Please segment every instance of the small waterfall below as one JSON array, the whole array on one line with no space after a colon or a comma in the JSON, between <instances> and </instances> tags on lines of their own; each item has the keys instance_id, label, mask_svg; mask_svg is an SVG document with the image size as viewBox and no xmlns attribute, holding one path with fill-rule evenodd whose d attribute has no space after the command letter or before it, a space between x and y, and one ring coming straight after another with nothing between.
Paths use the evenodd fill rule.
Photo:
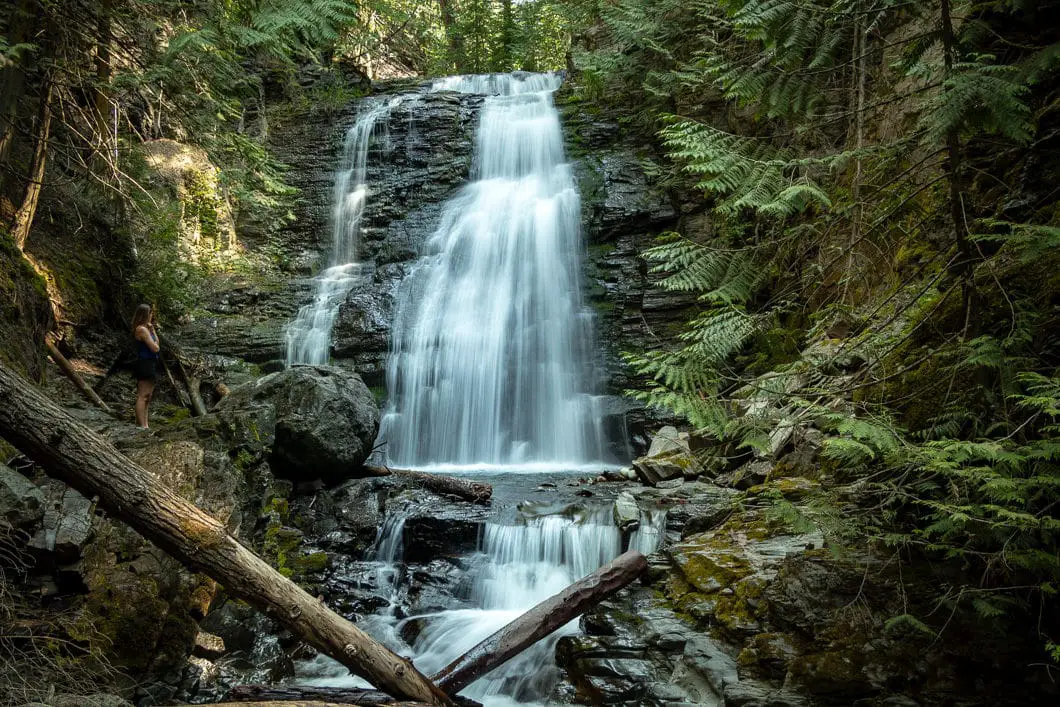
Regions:
<instances>
[{"instance_id":1,"label":"small waterfall below","mask_svg":"<svg viewBox=\"0 0 1060 707\"><path fill-rule=\"evenodd\" d=\"M591 313L582 305L581 288L580 196L570 166L565 160L560 120L551 96L562 80L548 73L451 77L437 81L430 90L486 94L478 125L472 182L444 207L441 223L427 244L427 252L400 288L387 369L388 406L380 430L386 464L404 468L541 467L570 469L603 464L606 440L591 391L594 348Z\"/></svg>"},{"instance_id":2,"label":"small waterfall below","mask_svg":"<svg viewBox=\"0 0 1060 707\"><path fill-rule=\"evenodd\" d=\"M611 504L559 506L540 503L523 503L486 522L481 531L478 554L469 558L467 574L460 586L467 589L451 610L402 617L399 605L405 599L400 585L407 575L402 559L403 535L408 512L405 508L391 511L381 526L371 554L378 593L389 594L389 604L360 622L372 635L400 654L411 656L418 669L429 676L525 612L621 554L623 547L623 535L615 523ZM493 707L549 703L551 693L562 676L553 659L557 641L578 631L575 620L469 686L461 694ZM323 655L301 669L302 683L344 687L367 686L361 679L348 675L342 666ZM665 510L642 512L639 529L629 538L629 548L649 552L656 550L665 530ZM420 627L411 643L405 640L409 623Z\"/></svg>"},{"instance_id":3,"label":"small waterfall below","mask_svg":"<svg viewBox=\"0 0 1060 707\"><path fill-rule=\"evenodd\" d=\"M332 200L332 248L328 267L315 278L316 288L313 301L301 308L294 320L285 329L286 364L328 364L330 356L331 335L339 308L350 291L362 277L362 267L357 261L361 223L369 193L366 174L369 153L374 142L386 132L386 118L402 98L398 97L385 102L371 103L346 134L341 165L335 176Z\"/></svg>"},{"instance_id":4,"label":"small waterfall below","mask_svg":"<svg viewBox=\"0 0 1060 707\"><path fill-rule=\"evenodd\" d=\"M430 618L413 645L416 664L429 674L437 671L541 601L550 597L620 554L622 535L612 521L610 507L536 516L533 508L524 506L516 518L508 522L496 521L487 523L484 529L481 552L486 556L471 581L471 602L476 608L448 611ZM546 699L561 676L553 660L556 642L563 636L576 632L578 623L574 621L495 670L464 691L466 696L493 704L537 702Z\"/></svg>"}]
</instances>

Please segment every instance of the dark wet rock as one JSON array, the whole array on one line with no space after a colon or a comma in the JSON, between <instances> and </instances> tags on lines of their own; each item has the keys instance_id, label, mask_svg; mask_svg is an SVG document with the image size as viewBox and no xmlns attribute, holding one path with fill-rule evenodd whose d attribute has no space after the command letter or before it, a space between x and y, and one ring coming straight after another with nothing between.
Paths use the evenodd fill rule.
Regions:
<instances>
[{"instance_id":1,"label":"dark wet rock","mask_svg":"<svg viewBox=\"0 0 1060 707\"><path fill-rule=\"evenodd\" d=\"M25 477L4 464L0 463L0 522L5 522L10 526L18 530L30 530L43 519L45 512L45 497L41 489Z\"/></svg>"},{"instance_id":2,"label":"dark wet rock","mask_svg":"<svg viewBox=\"0 0 1060 707\"><path fill-rule=\"evenodd\" d=\"M795 636L785 633L762 633L752 637L738 657L738 662L742 668L749 668L759 676L775 680L783 680L787 673L789 664L800 653Z\"/></svg>"},{"instance_id":3,"label":"dark wet rock","mask_svg":"<svg viewBox=\"0 0 1060 707\"><path fill-rule=\"evenodd\" d=\"M691 483L684 483L673 489L655 488L640 488L632 491L642 504L649 504L667 509L667 529L684 537L711 529L721 523L731 514L734 500L738 494L735 490L700 481Z\"/></svg>"},{"instance_id":4,"label":"dark wet rock","mask_svg":"<svg viewBox=\"0 0 1060 707\"><path fill-rule=\"evenodd\" d=\"M40 527L29 540L28 548L42 567L67 566L77 562L81 557L83 548L91 536L94 513L92 502L59 481L48 480L43 483L44 509Z\"/></svg>"},{"instance_id":5,"label":"dark wet rock","mask_svg":"<svg viewBox=\"0 0 1060 707\"><path fill-rule=\"evenodd\" d=\"M435 559L425 565L410 568L409 585L410 600L416 614L436 612L458 607L464 599L469 598L470 590L467 574L469 568L475 563L459 559Z\"/></svg>"},{"instance_id":6,"label":"dark wet rock","mask_svg":"<svg viewBox=\"0 0 1060 707\"><path fill-rule=\"evenodd\" d=\"M725 479L725 484L738 489L747 489L765 482L773 468L773 462L763 460L748 462L737 469L730 476Z\"/></svg>"},{"instance_id":7,"label":"dark wet rock","mask_svg":"<svg viewBox=\"0 0 1060 707\"><path fill-rule=\"evenodd\" d=\"M809 698L796 692L764 683L749 681L743 681L728 685L724 691L725 707L811 707L814 703Z\"/></svg>"},{"instance_id":8,"label":"dark wet rock","mask_svg":"<svg viewBox=\"0 0 1060 707\"><path fill-rule=\"evenodd\" d=\"M405 521L404 538L404 557L408 562L427 563L436 558L470 553L477 549L481 527L490 515L489 509L473 503L447 501L430 494L424 494ZM425 496L433 496L433 501L427 501Z\"/></svg>"},{"instance_id":9,"label":"dark wet rock","mask_svg":"<svg viewBox=\"0 0 1060 707\"><path fill-rule=\"evenodd\" d=\"M362 616L374 614L384 608L389 606L393 597L393 581L402 582L404 577L404 570L399 568L393 576L387 577L380 573L378 563L354 558L343 554L334 554L328 574L321 588L321 592L328 604L344 615L349 616Z\"/></svg>"},{"instance_id":10,"label":"dark wet rock","mask_svg":"<svg viewBox=\"0 0 1060 707\"><path fill-rule=\"evenodd\" d=\"M214 608L200 624L202 629L215 635L223 641L226 649L225 657L217 663L223 667L223 671L239 675L240 679L249 682L274 681L289 676L293 671L293 664L283 644L290 637L280 627L250 606L229 600Z\"/></svg>"},{"instance_id":11,"label":"dark wet rock","mask_svg":"<svg viewBox=\"0 0 1060 707\"><path fill-rule=\"evenodd\" d=\"M388 478L367 478L350 480L329 491L300 496L290 501L290 515L301 529L312 536L315 544L330 552L337 552L359 558L363 557L374 544L378 530L383 521L382 511L386 497L395 484Z\"/></svg>"},{"instance_id":12,"label":"dark wet rock","mask_svg":"<svg viewBox=\"0 0 1060 707\"><path fill-rule=\"evenodd\" d=\"M231 427L241 429L269 451L269 464L276 475L296 481L318 479L336 481L348 478L360 468L369 454L378 429L379 415L374 398L359 376L343 369L327 366L296 366L282 372L269 375L233 390L218 406L218 416Z\"/></svg>"}]
</instances>

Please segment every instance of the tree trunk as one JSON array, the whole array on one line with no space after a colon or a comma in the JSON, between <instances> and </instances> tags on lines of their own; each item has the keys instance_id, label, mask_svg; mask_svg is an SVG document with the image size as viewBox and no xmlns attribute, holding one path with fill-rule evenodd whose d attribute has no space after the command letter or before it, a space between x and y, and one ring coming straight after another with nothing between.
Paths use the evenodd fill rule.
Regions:
<instances>
[{"instance_id":1,"label":"tree trunk","mask_svg":"<svg viewBox=\"0 0 1060 707\"><path fill-rule=\"evenodd\" d=\"M373 684L394 696L436 704L452 704L448 697L404 659L394 654L282 575L229 534L224 525L166 487L157 478L119 453L111 444L68 415L23 378L0 364L0 434L41 466L49 474L64 481L88 497L98 496L100 506L194 571L201 572L221 583L230 595L241 598Z\"/></svg>"},{"instance_id":2,"label":"tree trunk","mask_svg":"<svg viewBox=\"0 0 1060 707\"><path fill-rule=\"evenodd\" d=\"M454 694L583 613L590 608L632 582L647 569L647 559L638 551L628 551L608 564L568 587L560 593L544 601L481 642L433 676L432 680L447 693Z\"/></svg>"},{"instance_id":3,"label":"tree trunk","mask_svg":"<svg viewBox=\"0 0 1060 707\"><path fill-rule=\"evenodd\" d=\"M364 469L370 476L395 476L399 478L406 479L428 490L438 494L455 496L462 499L476 503L485 504L489 503L492 493L491 485L466 479L409 470L395 469L365 465Z\"/></svg>"},{"instance_id":4,"label":"tree trunk","mask_svg":"<svg viewBox=\"0 0 1060 707\"><path fill-rule=\"evenodd\" d=\"M452 695L456 693L635 580L648 566L644 554L630 550L608 564L571 585L567 589L537 605L451 663L433 678L437 685ZM233 701L312 700L316 699L343 704L374 704L368 691L346 689L291 686L247 685L234 688L227 697ZM468 704L465 699L454 697L460 704Z\"/></svg>"},{"instance_id":5,"label":"tree trunk","mask_svg":"<svg viewBox=\"0 0 1060 707\"><path fill-rule=\"evenodd\" d=\"M116 163L117 144L111 145L110 117L111 113L110 104L105 88L110 83L112 72L111 44L113 40L111 17L113 10L113 0L99 0L97 19L97 41L95 49L95 61L96 75L93 90L93 104L95 128L94 147L97 151L98 160L101 166L107 164L108 152L112 152Z\"/></svg>"},{"instance_id":6,"label":"tree trunk","mask_svg":"<svg viewBox=\"0 0 1060 707\"><path fill-rule=\"evenodd\" d=\"M104 402L92 388L87 385L71 364L51 342L46 340L45 343L51 357L67 377L78 389L84 397L108 413L112 412L108 405Z\"/></svg>"},{"instance_id":7,"label":"tree trunk","mask_svg":"<svg viewBox=\"0 0 1060 707\"><path fill-rule=\"evenodd\" d=\"M963 158L959 131L955 127L946 134L947 159L944 168L948 185L951 217L954 227L955 240L958 253L958 261L954 266L962 287L962 310L965 327L965 338L974 338L978 330L978 318L975 305L976 295L973 276L976 254L970 238L966 214L965 194L962 182ZM941 0L941 30L946 78L951 76L956 59L957 48L951 13L950 0Z\"/></svg>"},{"instance_id":8,"label":"tree trunk","mask_svg":"<svg viewBox=\"0 0 1060 707\"><path fill-rule=\"evenodd\" d=\"M22 204L15 215L11 230L12 236L19 250L23 251L30 232L36 211L43 180L47 158L47 149L52 115L51 104L53 85L49 77L45 77L39 115L37 141L31 166L29 180Z\"/></svg>"},{"instance_id":9,"label":"tree trunk","mask_svg":"<svg viewBox=\"0 0 1060 707\"><path fill-rule=\"evenodd\" d=\"M456 20L450 0L438 0L441 17L448 41L451 60L457 70L462 72L465 68L465 46L463 34Z\"/></svg>"},{"instance_id":10,"label":"tree trunk","mask_svg":"<svg viewBox=\"0 0 1060 707\"><path fill-rule=\"evenodd\" d=\"M192 409L195 415L200 417L207 415L207 409L201 396L201 382L199 378L195 376L185 374L185 379L189 394L191 399Z\"/></svg>"},{"instance_id":11,"label":"tree trunk","mask_svg":"<svg viewBox=\"0 0 1060 707\"><path fill-rule=\"evenodd\" d=\"M244 685L233 688L226 697L233 705L237 704L241 707L252 705L266 705L270 707L287 704L381 705L392 705L396 704L391 697L379 691L350 688L337 688L279 685ZM468 707L475 707L479 704L463 698L456 698L455 703Z\"/></svg>"},{"instance_id":12,"label":"tree trunk","mask_svg":"<svg viewBox=\"0 0 1060 707\"><path fill-rule=\"evenodd\" d=\"M18 105L23 94L25 83L25 71L20 60L16 60L0 71L0 119L2 123L0 135L0 189L2 189L7 173L8 160L18 118ZM8 32L8 38L11 45L27 42L31 38L38 12L35 6L35 0L20 0L12 15Z\"/></svg>"}]
</instances>

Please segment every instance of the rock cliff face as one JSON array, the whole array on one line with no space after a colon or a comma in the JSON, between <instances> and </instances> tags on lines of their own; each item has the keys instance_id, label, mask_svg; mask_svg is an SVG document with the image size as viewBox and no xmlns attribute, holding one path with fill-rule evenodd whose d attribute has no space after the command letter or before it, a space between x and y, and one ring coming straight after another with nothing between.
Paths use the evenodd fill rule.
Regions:
<instances>
[{"instance_id":1,"label":"rock cliff face","mask_svg":"<svg viewBox=\"0 0 1060 707\"><path fill-rule=\"evenodd\" d=\"M368 157L368 193L359 259L367 265L365 281L351 291L334 327L332 354L335 363L356 369L371 387L381 385L394 306L393 291L435 227L443 202L466 182L471 165L474 128L481 97L422 93L410 96L393 108L375 138ZM240 231L244 247L271 255L275 268L250 276L233 277L219 283L205 310L180 332L183 341L195 349L277 368L284 355L283 327L313 295L312 275L325 266L331 242L332 187L345 133L353 124L361 107L356 101L338 112L309 111L287 117L273 128L272 141L277 157L289 167L286 180L300 191L293 223L271 230L249 223Z\"/></svg>"},{"instance_id":2,"label":"rock cliff face","mask_svg":"<svg viewBox=\"0 0 1060 707\"><path fill-rule=\"evenodd\" d=\"M437 226L443 203L467 182L473 157L474 135L482 97L447 93L431 94L407 85L378 87L381 94L365 100L384 100L403 91L418 91L395 106L376 137L368 158L368 193L359 257L368 266L366 279L350 292L336 320L332 344L333 362L355 369L371 387L381 388L395 307L394 293ZM599 389L618 393L632 383L619 357L622 350L645 350L658 346L686 315L690 301L651 288L654 279L638 254L660 233L678 226L680 211L671 195L648 178L641 149L625 139L617 123L587 112L560 94L556 99L563 112L568 151L582 194L583 226L587 247L583 285L588 303L596 310L600 346ZM325 265L331 236L332 183L344 136L363 106L357 101L336 112L309 111L289 116L273 125L271 138L278 157L290 168L286 179L301 191L292 224L269 230L244 218L239 231L244 248L269 255L275 267L253 275L230 276L218 282L209 303L179 335L192 348L263 365L268 371L278 367L284 355L283 327L312 296L312 275ZM614 414L627 415L630 404L615 399ZM637 434L636 414L630 419Z\"/></svg>"}]
</instances>

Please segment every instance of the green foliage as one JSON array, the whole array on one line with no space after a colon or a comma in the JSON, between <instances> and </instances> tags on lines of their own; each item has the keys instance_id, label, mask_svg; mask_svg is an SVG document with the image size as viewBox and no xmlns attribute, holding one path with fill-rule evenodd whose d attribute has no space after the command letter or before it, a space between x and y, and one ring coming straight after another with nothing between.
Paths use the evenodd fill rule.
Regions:
<instances>
[{"instance_id":1,"label":"green foliage","mask_svg":"<svg viewBox=\"0 0 1060 707\"><path fill-rule=\"evenodd\" d=\"M1031 110L1024 100L1030 88L1022 79L1024 74L1017 66L993 64L994 56L980 55L969 61L957 63L943 83L942 90L934 94L924 106L921 122L925 142L929 144L943 143L951 132L969 137L997 134L1022 145L1032 138Z\"/></svg>"},{"instance_id":2,"label":"green foliage","mask_svg":"<svg viewBox=\"0 0 1060 707\"><path fill-rule=\"evenodd\" d=\"M1060 379L1027 372L1018 378L1026 390L1010 397L1028 416L1025 424L1034 427L1038 436L1024 441L1013 437L973 440L947 439L927 442L912 449L910 461L933 488L914 501L926 510L923 521L913 535L928 547L979 565L992 585L1008 582L1024 571L1043 585L1060 582L1060 563L1056 560L1060 544L1060 519L1053 507L1060 483Z\"/></svg>"},{"instance_id":3,"label":"green foliage","mask_svg":"<svg viewBox=\"0 0 1060 707\"><path fill-rule=\"evenodd\" d=\"M1033 600L1053 612L1060 573L1057 498L1060 470L1056 252L1060 252L1054 194L1046 188L1056 163L1043 146L1053 139L1060 66L1060 40L1045 25L1057 3L969 2L911 3L900 0L702 0L697 2L618 0L583 4L593 16L587 38L573 47L580 96L615 109L626 128L657 136L674 169L657 171L664 183L703 194L712 232L687 239L669 234L644 254L664 290L695 295L698 311L674 339L652 352L629 352L625 359L645 381L634 397L676 412L729 444L765 450L778 415L811 422L826 435L819 453L824 480L849 487L829 500L830 511L772 497L776 517L792 528L835 514L838 537L863 548L868 537L903 548L902 556L950 561L954 584L938 590L939 605L994 620ZM776 328L790 317L793 330L815 321L814 330L795 331L790 338L829 350L830 339L840 339L839 354L792 355L772 371L743 367L762 359L759 332ZM887 631L935 635L923 619L906 612L887 621Z\"/></svg>"},{"instance_id":4,"label":"green foliage","mask_svg":"<svg viewBox=\"0 0 1060 707\"><path fill-rule=\"evenodd\" d=\"M638 375L650 379L654 384L648 391L632 391L633 396L651 405L668 408L684 416L697 427L723 432L728 423L728 414L717 396L728 363L752 338L766 327L768 318L748 312L745 305L761 286L764 278L750 249L728 249L694 242L670 232L659 239L659 244L645 252L645 257L654 263L651 273L668 273L658 284L666 290L696 294L705 308L692 318L678 337L680 344L676 350L624 354L625 359Z\"/></svg>"},{"instance_id":5,"label":"green foliage","mask_svg":"<svg viewBox=\"0 0 1060 707\"><path fill-rule=\"evenodd\" d=\"M130 278L130 287L137 300L154 304L158 308L162 319L172 321L196 308L201 300L204 271L197 265L186 259L179 249L179 203L160 203L158 207L144 204L142 220L136 225L140 235L135 239L137 250L137 268Z\"/></svg>"},{"instance_id":6,"label":"green foliage","mask_svg":"<svg viewBox=\"0 0 1060 707\"><path fill-rule=\"evenodd\" d=\"M720 214L733 215L744 209L781 219L803 212L814 202L826 208L831 205L828 196L803 173L807 165L785 158L765 141L733 135L709 126L665 115L670 124L660 134L673 159L684 165L683 170L699 178L696 187L717 197L715 208Z\"/></svg>"},{"instance_id":7,"label":"green foliage","mask_svg":"<svg viewBox=\"0 0 1060 707\"><path fill-rule=\"evenodd\" d=\"M1014 223L993 219L984 220L983 226L995 232L972 235L974 239L980 242L1004 245L1024 265L1034 263L1048 256L1054 257L1060 250L1060 227L1038 224Z\"/></svg>"}]
</instances>

